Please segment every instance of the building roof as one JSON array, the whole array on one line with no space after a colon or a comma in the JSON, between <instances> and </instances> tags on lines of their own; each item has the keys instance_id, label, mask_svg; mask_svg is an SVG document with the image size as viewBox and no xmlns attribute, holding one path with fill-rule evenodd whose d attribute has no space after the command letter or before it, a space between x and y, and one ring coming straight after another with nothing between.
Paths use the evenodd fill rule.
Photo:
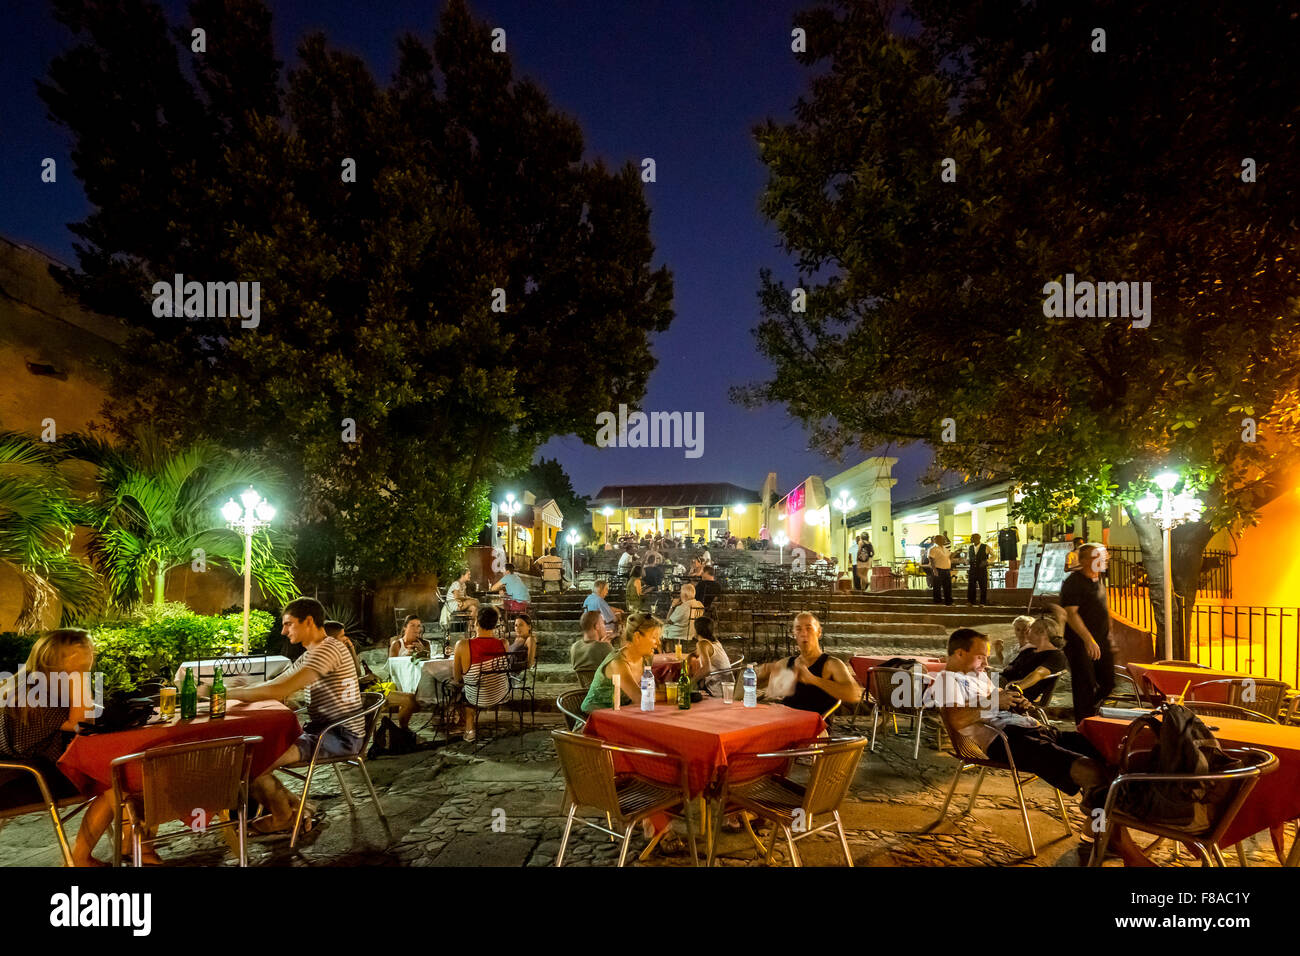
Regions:
<instances>
[{"instance_id":1,"label":"building roof","mask_svg":"<svg viewBox=\"0 0 1300 956\"><path fill-rule=\"evenodd\" d=\"M588 503L588 510L599 510L605 506L641 508L648 507L726 506L739 503L758 504L762 502L758 492L740 487L730 483L692 483L686 484L632 485L606 485Z\"/></svg>"},{"instance_id":2,"label":"building roof","mask_svg":"<svg viewBox=\"0 0 1300 956\"><path fill-rule=\"evenodd\" d=\"M937 505L956 497L960 497L1000 488L1013 479L1007 477L980 479L966 482L920 496L894 503L891 508L895 515L908 511L914 511L920 508Z\"/></svg>"}]
</instances>

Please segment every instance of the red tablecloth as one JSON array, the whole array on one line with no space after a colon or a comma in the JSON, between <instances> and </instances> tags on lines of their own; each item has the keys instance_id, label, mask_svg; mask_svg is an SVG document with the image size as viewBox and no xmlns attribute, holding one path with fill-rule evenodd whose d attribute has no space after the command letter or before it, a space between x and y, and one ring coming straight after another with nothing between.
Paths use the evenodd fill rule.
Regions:
<instances>
[{"instance_id":1,"label":"red tablecloth","mask_svg":"<svg viewBox=\"0 0 1300 956\"><path fill-rule=\"evenodd\" d=\"M652 673L657 684L663 684L668 681L676 681L680 678L681 662L674 654L654 654L652 661Z\"/></svg>"},{"instance_id":2,"label":"red tablecloth","mask_svg":"<svg viewBox=\"0 0 1300 956\"><path fill-rule=\"evenodd\" d=\"M770 752L812 740L824 729L819 713L792 709L778 704L764 704L748 709L739 702L727 705L720 700L707 699L685 711L662 704L649 713L631 708L597 710L591 714L584 732L618 745L649 749L684 758L687 762L690 791L694 796L705 791L733 755ZM633 771L664 783L679 784L664 761L616 756L615 765L620 772ZM779 766L775 761L744 762L744 777L758 776Z\"/></svg>"},{"instance_id":3,"label":"red tablecloth","mask_svg":"<svg viewBox=\"0 0 1300 956\"><path fill-rule=\"evenodd\" d=\"M203 716L192 720L155 723L121 732L76 736L58 762L59 769L83 791L101 792L112 787L111 761L119 757L153 748L181 743L235 736L262 736L262 742L255 746L251 770L254 776L264 773L301 733L299 721L292 710L277 701L243 702L230 701L227 716L215 721ZM128 776L128 786L135 789L141 786L138 771Z\"/></svg>"},{"instance_id":4,"label":"red tablecloth","mask_svg":"<svg viewBox=\"0 0 1300 956\"><path fill-rule=\"evenodd\" d=\"M1180 695L1190 682L1192 687L1211 681L1249 678L1253 675L1229 671L1131 662L1126 665L1138 686L1144 688L1143 677L1159 692L1174 696ZM1207 689L1203 694L1198 694L1198 699L1222 703L1227 701L1227 687L1221 686Z\"/></svg>"},{"instance_id":5,"label":"red tablecloth","mask_svg":"<svg viewBox=\"0 0 1300 956\"><path fill-rule=\"evenodd\" d=\"M861 685L866 686L869 679L868 673L871 668L883 665L886 661L892 659L888 657L860 656L854 656L851 660L851 665L856 678ZM907 655L894 655L898 657L905 657L909 660L920 661L930 674L945 669L946 659L940 658L911 656Z\"/></svg>"},{"instance_id":6,"label":"red tablecloth","mask_svg":"<svg viewBox=\"0 0 1300 956\"><path fill-rule=\"evenodd\" d=\"M1279 764L1275 771L1262 777L1239 812L1223 841L1226 847L1252 835L1300 816L1300 728L1257 722L1214 717L1205 720L1225 748L1252 747L1269 751L1277 756ZM1112 764L1117 763L1120 743L1131 722L1114 718L1092 717L1084 720L1079 729Z\"/></svg>"}]
</instances>

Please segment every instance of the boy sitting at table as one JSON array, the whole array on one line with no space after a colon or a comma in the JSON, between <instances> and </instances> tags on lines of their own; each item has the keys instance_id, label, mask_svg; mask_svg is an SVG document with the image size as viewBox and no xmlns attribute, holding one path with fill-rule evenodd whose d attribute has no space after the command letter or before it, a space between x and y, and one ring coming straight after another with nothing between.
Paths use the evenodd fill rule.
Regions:
<instances>
[{"instance_id":1,"label":"boy sitting at table","mask_svg":"<svg viewBox=\"0 0 1300 956\"><path fill-rule=\"evenodd\" d=\"M341 642L327 635L323 627L325 616L323 607L316 599L301 597L287 604L283 616L283 631L290 642L304 646L307 651L273 680L250 686L227 688L228 699L234 701L284 700L299 690L307 690L309 721L303 734L252 785L253 796L271 812L271 820L255 823L253 829L261 834L285 831L292 827L293 809L290 793L274 775L274 768L311 761L319 741L321 754L325 756L344 756L358 753L362 747L365 723L359 716L321 736L327 725L361 709L361 695L352 656Z\"/></svg>"}]
</instances>

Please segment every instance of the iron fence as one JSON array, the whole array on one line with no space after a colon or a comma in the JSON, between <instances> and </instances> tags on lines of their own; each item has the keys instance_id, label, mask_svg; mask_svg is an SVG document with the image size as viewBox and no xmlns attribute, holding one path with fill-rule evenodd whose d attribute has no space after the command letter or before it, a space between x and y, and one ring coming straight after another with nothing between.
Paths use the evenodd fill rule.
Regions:
<instances>
[{"instance_id":1,"label":"iron fence","mask_svg":"<svg viewBox=\"0 0 1300 956\"><path fill-rule=\"evenodd\" d=\"M1203 552L1201 569L1198 581L1198 596L1213 598L1230 598L1232 594L1232 553L1220 550L1208 550ZM1136 586L1145 587L1147 583L1147 574L1142 562L1141 548L1111 547L1108 551L1110 570L1108 580L1115 586Z\"/></svg>"}]
</instances>

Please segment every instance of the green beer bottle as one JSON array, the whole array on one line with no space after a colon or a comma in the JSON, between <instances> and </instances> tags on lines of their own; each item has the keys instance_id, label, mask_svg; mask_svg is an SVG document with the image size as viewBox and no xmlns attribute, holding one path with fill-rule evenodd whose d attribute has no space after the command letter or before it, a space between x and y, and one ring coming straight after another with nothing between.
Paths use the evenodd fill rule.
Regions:
<instances>
[{"instance_id":1,"label":"green beer bottle","mask_svg":"<svg viewBox=\"0 0 1300 956\"><path fill-rule=\"evenodd\" d=\"M689 669L689 659L683 659L678 684L677 703L678 709L685 710L690 709L691 701L692 682Z\"/></svg>"},{"instance_id":2,"label":"green beer bottle","mask_svg":"<svg viewBox=\"0 0 1300 956\"><path fill-rule=\"evenodd\" d=\"M223 718L226 714L227 695L223 680L221 668L217 665L214 669L214 678L210 695L210 718Z\"/></svg>"},{"instance_id":3,"label":"green beer bottle","mask_svg":"<svg viewBox=\"0 0 1300 956\"><path fill-rule=\"evenodd\" d=\"M182 720L195 718L197 714L197 686L191 668L186 668L186 672L179 695L179 704L180 716Z\"/></svg>"}]
</instances>

